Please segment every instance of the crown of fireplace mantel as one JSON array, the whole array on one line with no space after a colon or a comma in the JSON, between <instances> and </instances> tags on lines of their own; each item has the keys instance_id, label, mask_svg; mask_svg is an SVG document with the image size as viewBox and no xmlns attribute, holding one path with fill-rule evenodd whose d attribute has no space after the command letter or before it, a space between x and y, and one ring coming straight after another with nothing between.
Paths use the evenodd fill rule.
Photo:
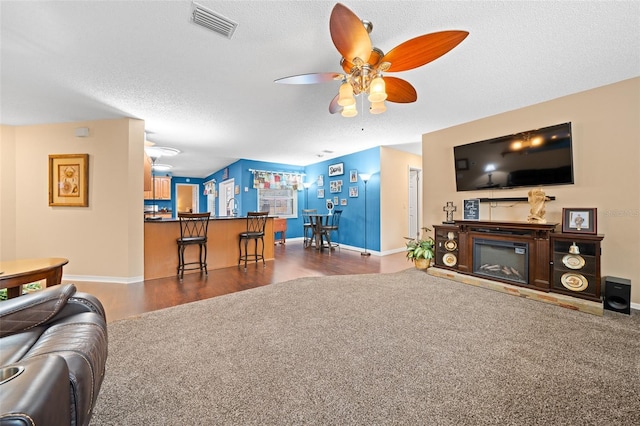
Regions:
<instances>
[{"instance_id":1,"label":"crown of fireplace mantel","mask_svg":"<svg viewBox=\"0 0 640 426\"><path fill-rule=\"evenodd\" d=\"M530 230L537 231L554 232L559 223L534 223L523 221L480 221L459 220L454 221L453 225L465 230L480 229L480 228L491 229L498 231L503 230Z\"/></svg>"}]
</instances>

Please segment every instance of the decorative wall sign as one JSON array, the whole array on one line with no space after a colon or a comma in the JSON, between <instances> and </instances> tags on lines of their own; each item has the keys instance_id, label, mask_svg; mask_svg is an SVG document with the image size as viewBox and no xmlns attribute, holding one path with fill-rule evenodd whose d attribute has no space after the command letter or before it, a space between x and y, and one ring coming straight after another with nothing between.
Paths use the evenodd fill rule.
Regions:
<instances>
[{"instance_id":1,"label":"decorative wall sign","mask_svg":"<svg viewBox=\"0 0 640 426\"><path fill-rule=\"evenodd\" d=\"M88 178L89 154L66 154L64 155L49 155L49 206L56 206L83 207L88 207Z\"/></svg>"},{"instance_id":2,"label":"decorative wall sign","mask_svg":"<svg viewBox=\"0 0 640 426\"><path fill-rule=\"evenodd\" d=\"M344 173L344 163L335 163L337 164L329 165L328 170L328 176L333 177L331 176L336 176L343 175Z\"/></svg>"},{"instance_id":3,"label":"decorative wall sign","mask_svg":"<svg viewBox=\"0 0 640 426\"><path fill-rule=\"evenodd\" d=\"M464 207L463 216L464 220L480 220L479 213L480 199L469 199L464 201Z\"/></svg>"}]
</instances>

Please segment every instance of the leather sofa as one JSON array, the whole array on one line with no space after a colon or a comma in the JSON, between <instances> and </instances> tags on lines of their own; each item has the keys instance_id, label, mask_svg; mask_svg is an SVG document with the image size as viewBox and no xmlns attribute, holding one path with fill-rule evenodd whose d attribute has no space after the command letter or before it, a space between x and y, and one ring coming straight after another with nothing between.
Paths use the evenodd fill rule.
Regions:
<instances>
[{"instance_id":1,"label":"leather sofa","mask_svg":"<svg viewBox=\"0 0 640 426\"><path fill-rule=\"evenodd\" d=\"M0 302L0 425L88 425L103 380L107 355L107 329L105 312L99 300L92 295L78 292L73 283L51 287L15 298Z\"/></svg>"}]
</instances>

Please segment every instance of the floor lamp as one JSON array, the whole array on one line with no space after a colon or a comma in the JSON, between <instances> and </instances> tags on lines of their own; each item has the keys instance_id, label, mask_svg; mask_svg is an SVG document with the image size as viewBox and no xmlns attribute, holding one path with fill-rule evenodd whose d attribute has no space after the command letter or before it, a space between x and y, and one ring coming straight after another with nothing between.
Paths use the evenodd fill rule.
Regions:
<instances>
[{"instance_id":1,"label":"floor lamp","mask_svg":"<svg viewBox=\"0 0 640 426\"><path fill-rule=\"evenodd\" d=\"M367 242L366 244L367 236L367 183L370 178L370 174L360 174L360 177L364 183L364 205L365 203L364 210L364 252L361 253L361 256L370 256L370 252L367 252Z\"/></svg>"},{"instance_id":2,"label":"floor lamp","mask_svg":"<svg viewBox=\"0 0 640 426\"><path fill-rule=\"evenodd\" d=\"M305 209L308 209L308 191L310 187L313 184L310 182L304 182L303 184L305 191Z\"/></svg>"}]
</instances>

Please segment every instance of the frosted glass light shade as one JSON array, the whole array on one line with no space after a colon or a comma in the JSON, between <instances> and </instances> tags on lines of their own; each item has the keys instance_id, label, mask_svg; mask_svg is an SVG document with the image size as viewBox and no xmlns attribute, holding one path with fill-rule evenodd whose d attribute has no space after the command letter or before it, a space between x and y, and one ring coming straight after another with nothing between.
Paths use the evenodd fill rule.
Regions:
<instances>
[{"instance_id":1,"label":"frosted glass light shade","mask_svg":"<svg viewBox=\"0 0 640 426\"><path fill-rule=\"evenodd\" d=\"M343 107L355 104L355 99L353 95L353 87L347 81L340 86L339 92L338 105L343 106Z\"/></svg>"},{"instance_id":2,"label":"frosted glass light shade","mask_svg":"<svg viewBox=\"0 0 640 426\"><path fill-rule=\"evenodd\" d=\"M355 103L351 105L349 105L344 107L341 114L344 117L353 117L357 115L358 113Z\"/></svg>"},{"instance_id":3,"label":"frosted glass light shade","mask_svg":"<svg viewBox=\"0 0 640 426\"><path fill-rule=\"evenodd\" d=\"M382 102L374 102L371 104L370 111L371 114L380 114L386 111L386 106L384 101L380 101Z\"/></svg>"},{"instance_id":4,"label":"frosted glass light shade","mask_svg":"<svg viewBox=\"0 0 640 426\"><path fill-rule=\"evenodd\" d=\"M369 95L368 100L373 103L382 102L387 98L386 90L386 86L383 77L375 77L371 82L369 90Z\"/></svg>"}]
</instances>

